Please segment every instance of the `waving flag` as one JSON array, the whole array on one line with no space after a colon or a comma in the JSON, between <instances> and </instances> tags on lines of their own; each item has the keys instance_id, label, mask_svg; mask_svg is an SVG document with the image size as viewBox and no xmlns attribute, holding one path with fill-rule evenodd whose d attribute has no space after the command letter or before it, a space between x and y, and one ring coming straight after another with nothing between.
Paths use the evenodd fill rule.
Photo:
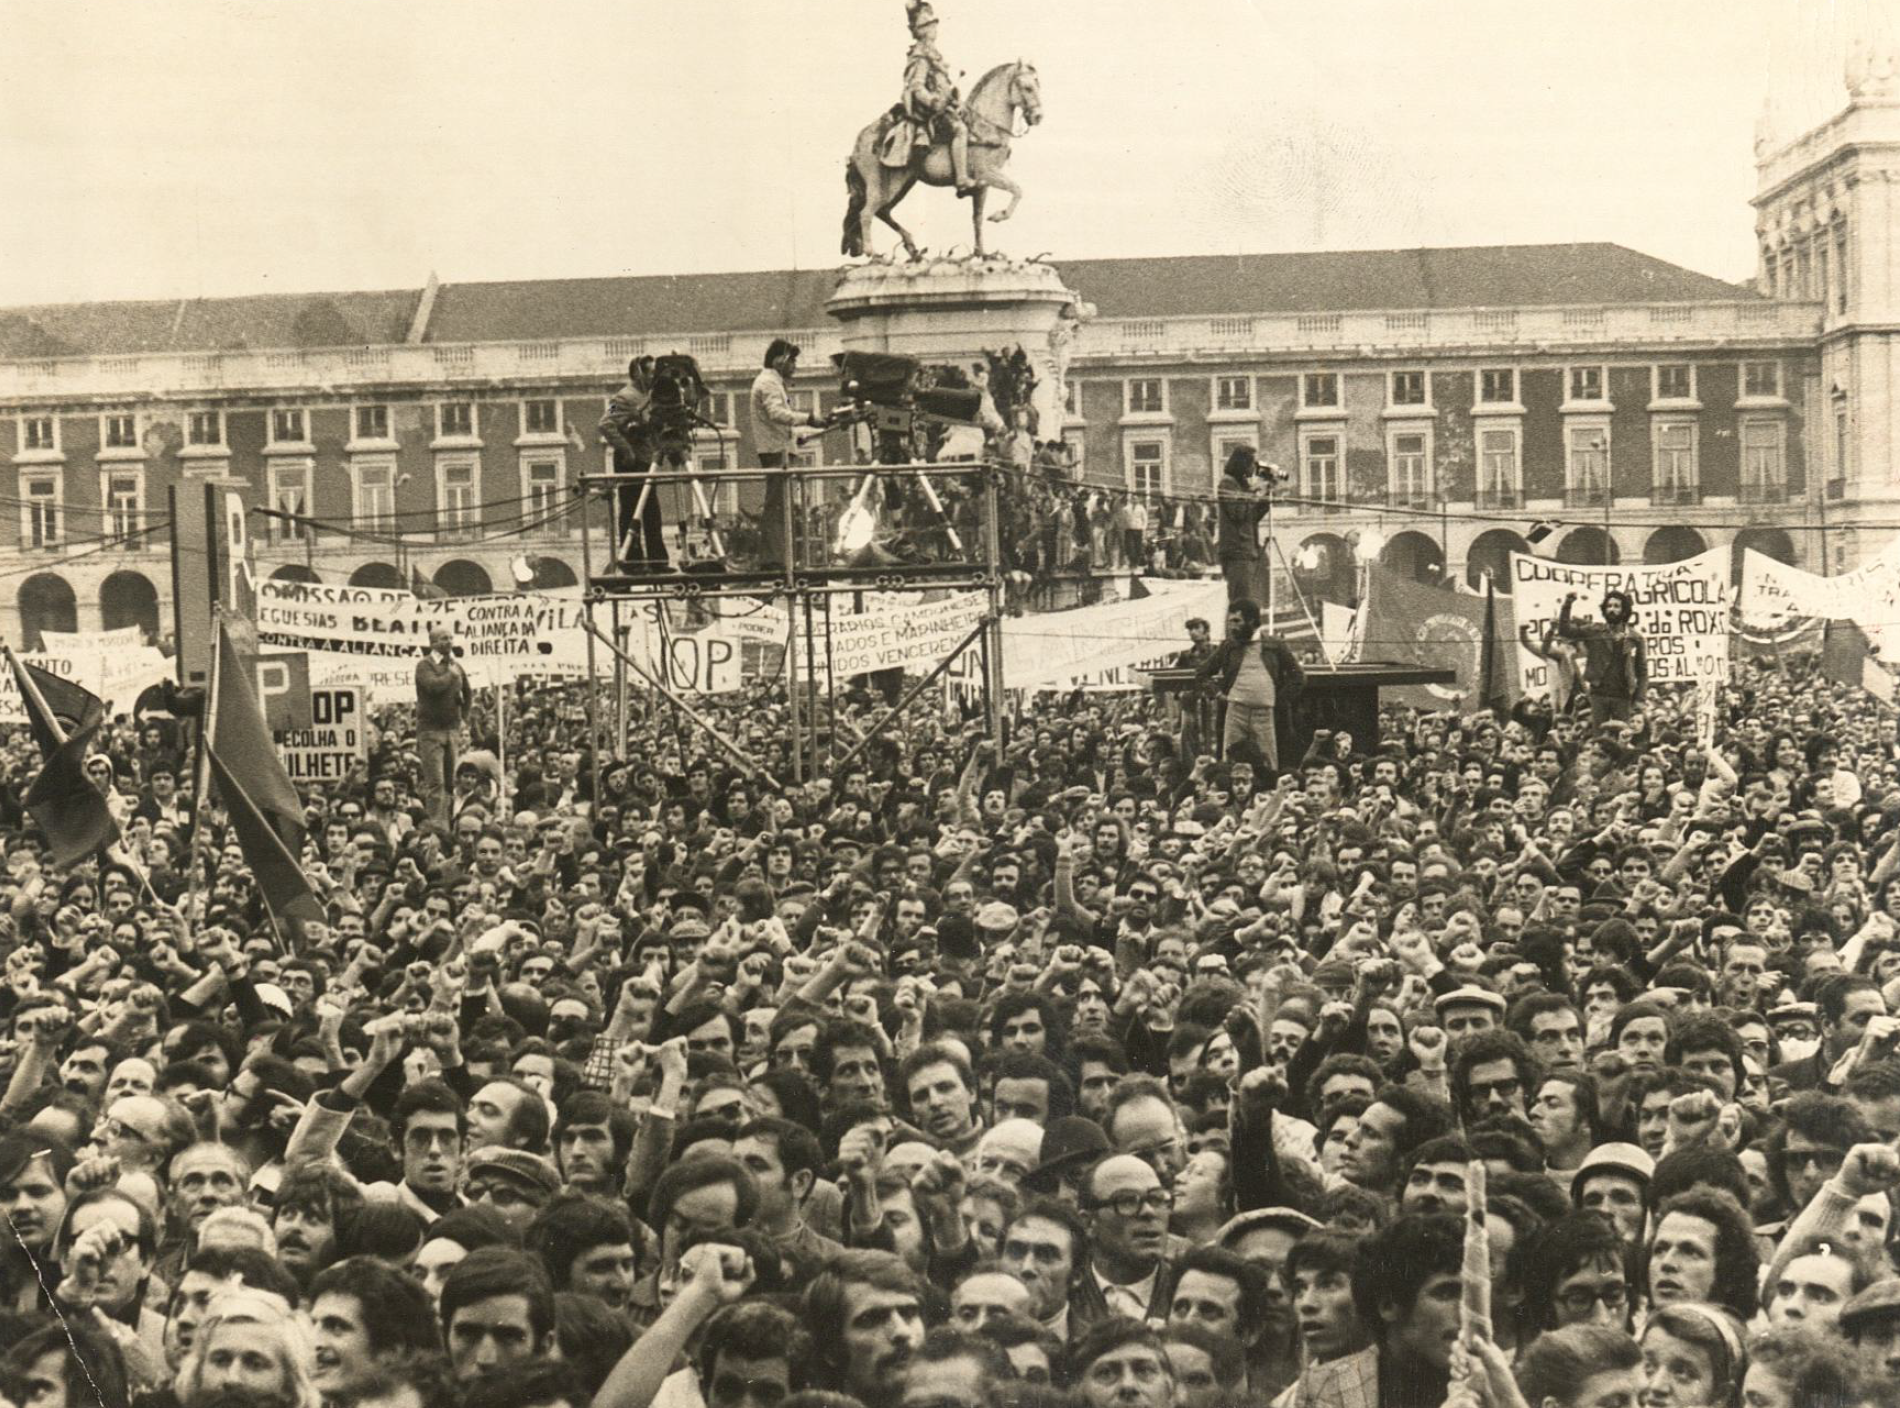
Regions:
<instances>
[{"instance_id":1,"label":"waving flag","mask_svg":"<svg viewBox=\"0 0 1900 1408\"><path fill-rule=\"evenodd\" d=\"M85 689L32 663L22 662L9 647L6 653L24 702L31 731L45 762L24 796L25 807L45 834L54 864L69 867L117 841L120 833L102 792L87 778L84 764L91 742L104 720L104 706L98 698Z\"/></svg>"}]
</instances>

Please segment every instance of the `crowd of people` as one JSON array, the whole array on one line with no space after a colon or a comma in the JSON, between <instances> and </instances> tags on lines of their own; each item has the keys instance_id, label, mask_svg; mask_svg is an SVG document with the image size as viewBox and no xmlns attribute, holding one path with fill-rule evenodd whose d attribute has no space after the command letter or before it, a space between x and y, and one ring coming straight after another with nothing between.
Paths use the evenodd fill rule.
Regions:
<instances>
[{"instance_id":1,"label":"crowd of people","mask_svg":"<svg viewBox=\"0 0 1900 1408\"><path fill-rule=\"evenodd\" d=\"M1891 1255L1900 1172L1900 757L1892 711L1789 660L1739 666L1708 748L1686 701L1659 690L1601 718L1522 705L1510 718L1386 709L1377 741L1322 732L1270 765L1183 753L1178 707L1148 694L1033 700L1000 743L952 709L914 713L835 773L795 787L743 769L661 707L637 713L616 757L589 753L578 684L521 686L501 738L477 701L445 796L424 807L413 710L382 710L358 775L307 792L305 864L325 919L279 931L170 722L122 721L101 734L91 773L122 821L118 853L60 872L20 803L40 759L24 735L6 744L0 875L0 1398L14 1408L790 1408L1287 1404L1306 1408L1880 1408L1900 1382L1900 1284ZM783 700L767 686L704 706L733 740L785 777ZM1460 1332L1474 1166L1482 1164L1493 1330ZM847 695L838 728L870 722L872 699Z\"/></svg>"}]
</instances>

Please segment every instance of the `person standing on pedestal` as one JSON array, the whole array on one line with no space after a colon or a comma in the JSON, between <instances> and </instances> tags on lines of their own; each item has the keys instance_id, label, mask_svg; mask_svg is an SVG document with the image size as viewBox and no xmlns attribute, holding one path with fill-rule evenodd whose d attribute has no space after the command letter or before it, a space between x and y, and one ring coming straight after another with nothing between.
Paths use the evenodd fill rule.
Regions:
<instances>
[{"instance_id":1,"label":"person standing on pedestal","mask_svg":"<svg viewBox=\"0 0 1900 1408\"><path fill-rule=\"evenodd\" d=\"M452 657L452 635L446 625L431 628L429 650L418 664L416 674L417 710L417 745L423 800L432 822L445 828L449 825L448 787L455 777L457 738L466 724L473 696L465 670Z\"/></svg>"},{"instance_id":2,"label":"person standing on pedestal","mask_svg":"<svg viewBox=\"0 0 1900 1408\"><path fill-rule=\"evenodd\" d=\"M775 338L768 348L763 367L751 385L750 398L752 432L760 466L768 470L784 470L797 444L794 431L799 428L823 428L825 423L816 413L800 413L791 404L788 384L794 376L801 348L786 339ZM783 474L767 474L762 529L764 548L761 567L766 570L783 570L791 559L792 544L785 542L785 497L787 490Z\"/></svg>"},{"instance_id":3,"label":"person standing on pedestal","mask_svg":"<svg viewBox=\"0 0 1900 1408\"><path fill-rule=\"evenodd\" d=\"M1601 606L1602 624L1573 621L1571 613L1576 593L1566 595L1556 627L1557 636L1580 643L1584 652L1584 691L1589 702L1592 725L1611 720L1628 721L1643 702L1648 680L1645 642L1632 626L1633 604L1628 594L1614 589L1605 592Z\"/></svg>"},{"instance_id":4,"label":"person standing on pedestal","mask_svg":"<svg viewBox=\"0 0 1900 1408\"><path fill-rule=\"evenodd\" d=\"M1261 630L1260 606L1250 598L1232 601L1227 612L1227 638L1198 669L1200 680L1218 686L1227 708L1222 733L1223 757L1266 767L1269 780L1279 772L1278 715L1289 709L1305 685L1305 673L1287 643Z\"/></svg>"},{"instance_id":5,"label":"person standing on pedestal","mask_svg":"<svg viewBox=\"0 0 1900 1408\"><path fill-rule=\"evenodd\" d=\"M1182 755L1190 759L1199 756L1213 741L1217 701L1207 689L1196 687L1182 693L1178 700L1182 723ZM1175 655L1173 667L1198 669L1216 653L1208 623L1200 618L1191 618L1186 623L1191 645Z\"/></svg>"},{"instance_id":6,"label":"person standing on pedestal","mask_svg":"<svg viewBox=\"0 0 1900 1408\"><path fill-rule=\"evenodd\" d=\"M1264 595L1265 558L1259 539L1259 523L1268 511L1268 500L1256 485L1258 473L1257 454L1251 446L1237 445L1228 456L1217 491L1219 516L1216 548L1220 571L1228 584L1229 603L1256 602Z\"/></svg>"}]
</instances>

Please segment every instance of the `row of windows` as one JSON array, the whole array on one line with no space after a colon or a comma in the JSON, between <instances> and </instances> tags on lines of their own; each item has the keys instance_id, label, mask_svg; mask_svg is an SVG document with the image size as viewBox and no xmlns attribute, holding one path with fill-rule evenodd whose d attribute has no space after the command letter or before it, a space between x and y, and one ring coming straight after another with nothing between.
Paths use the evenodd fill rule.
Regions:
<instances>
[{"instance_id":1,"label":"row of windows","mask_svg":"<svg viewBox=\"0 0 1900 1408\"><path fill-rule=\"evenodd\" d=\"M428 529L438 537L477 536L484 526L481 463L479 454L442 452L434 456L436 499ZM316 465L313 455L272 455L264 479L265 505L278 513L262 526L262 537L272 543L302 543L313 538L311 487ZM565 445L523 452L518 459L519 501L492 507L487 517L516 528L559 510L569 478ZM21 466L21 542L25 547L56 548L66 543L65 471L56 465ZM352 524L369 531L396 527L396 487L401 477L394 453L359 453L349 456ZM100 535L127 538L142 526L146 509L147 471L142 463L103 461L100 470L100 496L104 521ZM733 446L702 445L695 462L705 471L736 468ZM731 511L737 499L737 484L725 481L706 490L715 510ZM814 466L823 462L820 448L795 453L793 464ZM420 518L407 520L413 531L424 531Z\"/></svg>"},{"instance_id":2,"label":"row of windows","mask_svg":"<svg viewBox=\"0 0 1900 1408\"><path fill-rule=\"evenodd\" d=\"M534 398L516 402L521 436L562 436L567 432L558 398ZM433 426L436 439L473 438L476 433L476 409L472 400L434 403ZM137 450L142 445L138 412L117 410L100 416L101 445L110 450ZM58 417L47 414L28 414L20 418L20 446L28 452L58 453L61 443ZM303 407L280 407L269 412L269 444L300 445L309 443L308 417ZM188 412L185 439L189 447L220 447L226 444L225 413L217 409ZM391 438L390 406L378 403L352 406L352 434L358 441L382 441ZM699 412L711 425L728 430L735 428L735 393L715 391L702 405ZM790 393L795 409L812 412L818 408L817 391L803 390Z\"/></svg>"},{"instance_id":3,"label":"row of windows","mask_svg":"<svg viewBox=\"0 0 1900 1408\"><path fill-rule=\"evenodd\" d=\"M1475 497L1479 508L1515 508L1524 505L1522 433L1516 424L1500 423L1482 425L1475 436ZM1700 430L1696 420L1659 420L1652 436L1651 503L1692 504L1700 500L1699 462ZM1612 501L1609 418L1591 416L1566 427L1563 495L1570 506L1606 505ZM1786 426L1778 416L1744 418L1740 427L1742 459L1738 498L1748 503L1776 503L1786 500ZM1431 432L1399 429L1387 434L1385 499L1393 506L1427 508L1441 505ZM1297 493L1302 498L1336 503L1345 499L1343 436L1332 430L1308 428L1299 435ZM1130 433L1125 438L1126 486L1141 495L1207 491L1212 485L1175 484L1172 473L1172 435ZM1258 447L1256 434L1228 429L1210 437L1210 470L1215 477L1236 445Z\"/></svg>"},{"instance_id":4,"label":"row of windows","mask_svg":"<svg viewBox=\"0 0 1900 1408\"><path fill-rule=\"evenodd\" d=\"M1689 362L1651 365L1652 400L1695 400L1696 390L1695 366ZM1124 382L1124 413L1129 416L1167 414L1167 378L1130 378ZM1337 410L1343 406L1340 373L1312 372L1299 376L1300 408L1307 410ZM1607 402L1607 367L1599 363L1566 367L1566 395L1570 402L1598 403ZM1387 373L1387 407L1429 407L1429 378L1423 370L1395 370ZM1218 412L1246 412L1256 409L1254 379L1251 375L1217 375L1213 380L1213 406ZM1477 405L1509 405L1518 402L1518 369L1511 367L1479 369L1476 385ZM1743 395L1750 397L1779 397L1782 393L1782 367L1778 361L1765 360L1742 363Z\"/></svg>"}]
</instances>

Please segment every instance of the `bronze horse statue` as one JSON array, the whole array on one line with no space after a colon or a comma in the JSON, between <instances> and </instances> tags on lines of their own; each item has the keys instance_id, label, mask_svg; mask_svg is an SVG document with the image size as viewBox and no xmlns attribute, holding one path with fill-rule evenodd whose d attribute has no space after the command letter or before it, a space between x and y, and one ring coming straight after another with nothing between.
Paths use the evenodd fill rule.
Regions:
<instances>
[{"instance_id":1,"label":"bronze horse statue","mask_svg":"<svg viewBox=\"0 0 1900 1408\"><path fill-rule=\"evenodd\" d=\"M1033 65L1020 61L995 67L978 80L962 108L969 134L968 167L974 190L970 193L976 254L984 255L984 208L989 188L1008 192L1010 205L988 217L995 222L1008 219L1021 199L1021 189L1002 173L1009 158L1016 114L1020 111L1027 129L1042 120L1039 82ZM882 156L887 134L898 118L889 112L859 133L846 172L849 205L844 220L842 251L847 257L871 254L872 217L882 220L898 233L911 260L922 256L909 231L895 220L891 211L917 183L947 188L955 183L948 145L940 142L911 148L902 164L887 165Z\"/></svg>"}]
</instances>

